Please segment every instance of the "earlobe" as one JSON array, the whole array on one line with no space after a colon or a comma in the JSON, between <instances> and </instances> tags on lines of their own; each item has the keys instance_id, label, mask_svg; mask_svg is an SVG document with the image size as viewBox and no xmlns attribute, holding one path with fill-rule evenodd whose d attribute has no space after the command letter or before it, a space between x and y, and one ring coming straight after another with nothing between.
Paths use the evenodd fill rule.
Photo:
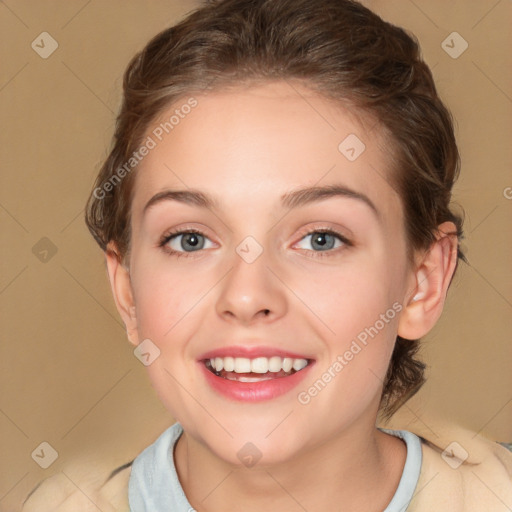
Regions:
<instances>
[{"instance_id":1,"label":"earlobe","mask_svg":"<svg viewBox=\"0 0 512 512\"><path fill-rule=\"evenodd\" d=\"M407 339L419 339L428 333L433 327L441 315L449 285L456 267L457 259L457 249L458 243L455 225L451 222L445 222L439 226L436 239L417 265L414 277L415 285L404 298L404 308L398 326L398 336Z\"/></svg>"},{"instance_id":2,"label":"earlobe","mask_svg":"<svg viewBox=\"0 0 512 512\"><path fill-rule=\"evenodd\" d=\"M105 254L107 269L112 292L117 309L126 327L127 335L129 340L133 345L137 346L139 342L138 337L136 310L134 302L129 271L122 263L120 255L115 244L111 241L107 247Z\"/></svg>"}]
</instances>

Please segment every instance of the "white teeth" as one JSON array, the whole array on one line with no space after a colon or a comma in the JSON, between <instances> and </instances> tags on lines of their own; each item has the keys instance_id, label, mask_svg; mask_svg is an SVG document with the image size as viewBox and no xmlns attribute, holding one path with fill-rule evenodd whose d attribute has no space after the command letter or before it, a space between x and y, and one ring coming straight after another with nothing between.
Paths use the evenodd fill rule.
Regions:
<instances>
[{"instance_id":1,"label":"white teeth","mask_svg":"<svg viewBox=\"0 0 512 512\"><path fill-rule=\"evenodd\" d=\"M247 358L235 358L234 363L234 371L237 373L250 373L251 371L251 360ZM219 370L217 369L217 365L216 368L218 372Z\"/></svg>"},{"instance_id":2,"label":"white teeth","mask_svg":"<svg viewBox=\"0 0 512 512\"><path fill-rule=\"evenodd\" d=\"M290 372L293 366L293 362L294 360L290 358L284 358L283 360L282 367L285 372Z\"/></svg>"},{"instance_id":3,"label":"white teeth","mask_svg":"<svg viewBox=\"0 0 512 512\"><path fill-rule=\"evenodd\" d=\"M268 368L270 372L279 372L282 368L282 358L277 356L274 356L269 359L268 366Z\"/></svg>"},{"instance_id":4,"label":"white teeth","mask_svg":"<svg viewBox=\"0 0 512 512\"><path fill-rule=\"evenodd\" d=\"M253 359L237 357L238 358L228 357L221 357L211 358L209 361L213 370L219 372L224 370L228 372L243 373L253 373L264 374L269 372L276 373L282 370L288 373L292 370L299 371L306 367L309 362L305 359L282 358L278 356L274 356L269 358L263 357L258 357Z\"/></svg>"},{"instance_id":5,"label":"white teeth","mask_svg":"<svg viewBox=\"0 0 512 512\"><path fill-rule=\"evenodd\" d=\"M293 364L293 368L295 371L299 371L305 367L306 365L307 367L307 361L303 359L294 359Z\"/></svg>"},{"instance_id":6,"label":"white teeth","mask_svg":"<svg viewBox=\"0 0 512 512\"><path fill-rule=\"evenodd\" d=\"M233 372L235 367L234 357L226 357L225 356L223 366L224 364L224 369L229 372Z\"/></svg>"},{"instance_id":7,"label":"white teeth","mask_svg":"<svg viewBox=\"0 0 512 512\"><path fill-rule=\"evenodd\" d=\"M253 359L251 362L251 371L254 373L259 373L263 374L268 372L268 359L264 357L258 357L260 358Z\"/></svg>"},{"instance_id":8,"label":"white teeth","mask_svg":"<svg viewBox=\"0 0 512 512\"><path fill-rule=\"evenodd\" d=\"M244 376L232 377L227 377L228 380L236 380L236 381L245 383L260 382L266 380L272 380L273 378L272 376L268 375L263 375L265 376L251 377Z\"/></svg>"}]
</instances>

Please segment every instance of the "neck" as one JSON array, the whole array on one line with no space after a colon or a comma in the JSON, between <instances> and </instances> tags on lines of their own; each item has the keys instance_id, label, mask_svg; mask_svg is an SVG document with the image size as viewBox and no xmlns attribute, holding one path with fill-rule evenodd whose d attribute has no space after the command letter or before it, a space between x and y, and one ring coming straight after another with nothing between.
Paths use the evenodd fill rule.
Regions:
<instances>
[{"instance_id":1,"label":"neck","mask_svg":"<svg viewBox=\"0 0 512 512\"><path fill-rule=\"evenodd\" d=\"M206 447L193 439L184 432L177 444L175 451L175 462L180 482L191 505L199 512L215 512L225 510L252 512L261 512L262 509L288 511L332 510L333 503L337 503L336 509L346 512L364 510L369 512L383 510L392 499L401 477L406 456L406 446L402 440L379 431L373 425L364 430L359 427L332 436L321 444L303 450L292 459L276 465L247 468L243 466L234 466L219 458Z\"/></svg>"}]
</instances>

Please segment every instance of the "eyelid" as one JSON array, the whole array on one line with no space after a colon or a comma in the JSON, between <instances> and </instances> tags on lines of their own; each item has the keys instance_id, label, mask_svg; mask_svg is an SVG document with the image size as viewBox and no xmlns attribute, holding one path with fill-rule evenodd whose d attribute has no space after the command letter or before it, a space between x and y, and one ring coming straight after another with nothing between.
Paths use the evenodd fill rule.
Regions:
<instances>
[{"instance_id":1,"label":"eyelid","mask_svg":"<svg viewBox=\"0 0 512 512\"><path fill-rule=\"evenodd\" d=\"M316 226L305 228L301 232L298 239L293 243L291 247L298 251L306 253L308 257L319 258L323 258L334 257L349 248L354 246L352 239L352 235L350 238L338 229L323 225L325 226ZM307 249L296 247L304 238L315 233L325 233L333 235L341 241L341 245L324 251L316 251L312 249Z\"/></svg>"},{"instance_id":2,"label":"eyelid","mask_svg":"<svg viewBox=\"0 0 512 512\"><path fill-rule=\"evenodd\" d=\"M194 226L184 225L167 230L160 238L156 246L170 256L194 258L200 256L205 250L209 250L212 248L203 248L196 251L184 251L173 249L168 245L171 240L185 234L192 233L198 234L209 240L214 246L218 246L218 243L213 240L210 236L205 233L209 229L200 229Z\"/></svg>"},{"instance_id":3,"label":"eyelid","mask_svg":"<svg viewBox=\"0 0 512 512\"><path fill-rule=\"evenodd\" d=\"M171 237L180 235L181 234L192 233L196 233L201 235L213 241L213 237L208 234L209 230L205 227L197 227L197 225L189 225L185 224L177 227L166 230L163 235L159 238L159 246L169 240Z\"/></svg>"},{"instance_id":4,"label":"eyelid","mask_svg":"<svg viewBox=\"0 0 512 512\"><path fill-rule=\"evenodd\" d=\"M311 254L315 257L324 257L336 254L341 250L354 246L352 234L348 235L343 232L343 230L323 224L321 225L315 225L302 228L296 238L296 241L290 246L293 248L306 237L316 233L326 233L334 236L342 242L342 245L325 251L316 251L309 249L297 248L298 250L307 252ZM203 248L196 251L182 251L173 249L168 246L169 241L181 235L192 233L196 233L206 238L213 244L218 247L218 243L205 233L208 229L200 229L194 226L186 225L167 230L160 238L157 246L169 254L179 257L183 256L188 257L196 257L201 255L205 251L213 248Z\"/></svg>"},{"instance_id":5,"label":"eyelid","mask_svg":"<svg viewBox=\"0 0 512 512\"><path fill-rule=\"evenodd\" d=\"M350 230L345 230L333 227L328 225L323 224L319 225L308 226L301 229L296 237L296 241L291 245L295 245L305 237L314 233L326 233L334 235L338 237L347 245L354 245L353 241L353 236L352 232L346 233Z\"/></svg>"}]
</instances>

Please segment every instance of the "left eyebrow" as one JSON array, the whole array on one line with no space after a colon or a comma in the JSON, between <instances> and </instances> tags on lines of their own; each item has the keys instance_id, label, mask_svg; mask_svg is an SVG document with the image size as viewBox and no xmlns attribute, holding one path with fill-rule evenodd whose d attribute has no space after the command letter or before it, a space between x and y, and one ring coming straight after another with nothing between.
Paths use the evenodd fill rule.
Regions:
<instances>
[{"instance_id":1,"label":"left eyebrow","mask_svg":"<svg viewBox=\"0 0 512 512\"><path fill-rule=\"evenodd\" d=\"M360 200L370 208L379 219L379 212L374 203L365 195L361 193L342 185L328 185L303 188L288 192L281 196L281 203L286 208L293 209L308 204L333 197L345 197ZM217 202L212 196L197 190L189 189L187 190L165 190L154 195L146 204L143 210L143 215L150 208L158 203L165 201L175 201L191 205L198 206L209 209L217 209Z\"/></svg>"},{"instance_id":2,"label":"left eyebrow","mask_svg":"<svg viewBox=\"0 0 512 512\"><path fill-rule=\"evenodd\" d=\"M314 202L333 197L344 197L356 199L361 201L371 208L374 214L379 218L380 214L374 203L365 195L361 193L342 185L329 185L325 186L320 186L304 188L292 191L285 194L281 197L282 205L291 209Z\"/></svg>"}]
</instances>

